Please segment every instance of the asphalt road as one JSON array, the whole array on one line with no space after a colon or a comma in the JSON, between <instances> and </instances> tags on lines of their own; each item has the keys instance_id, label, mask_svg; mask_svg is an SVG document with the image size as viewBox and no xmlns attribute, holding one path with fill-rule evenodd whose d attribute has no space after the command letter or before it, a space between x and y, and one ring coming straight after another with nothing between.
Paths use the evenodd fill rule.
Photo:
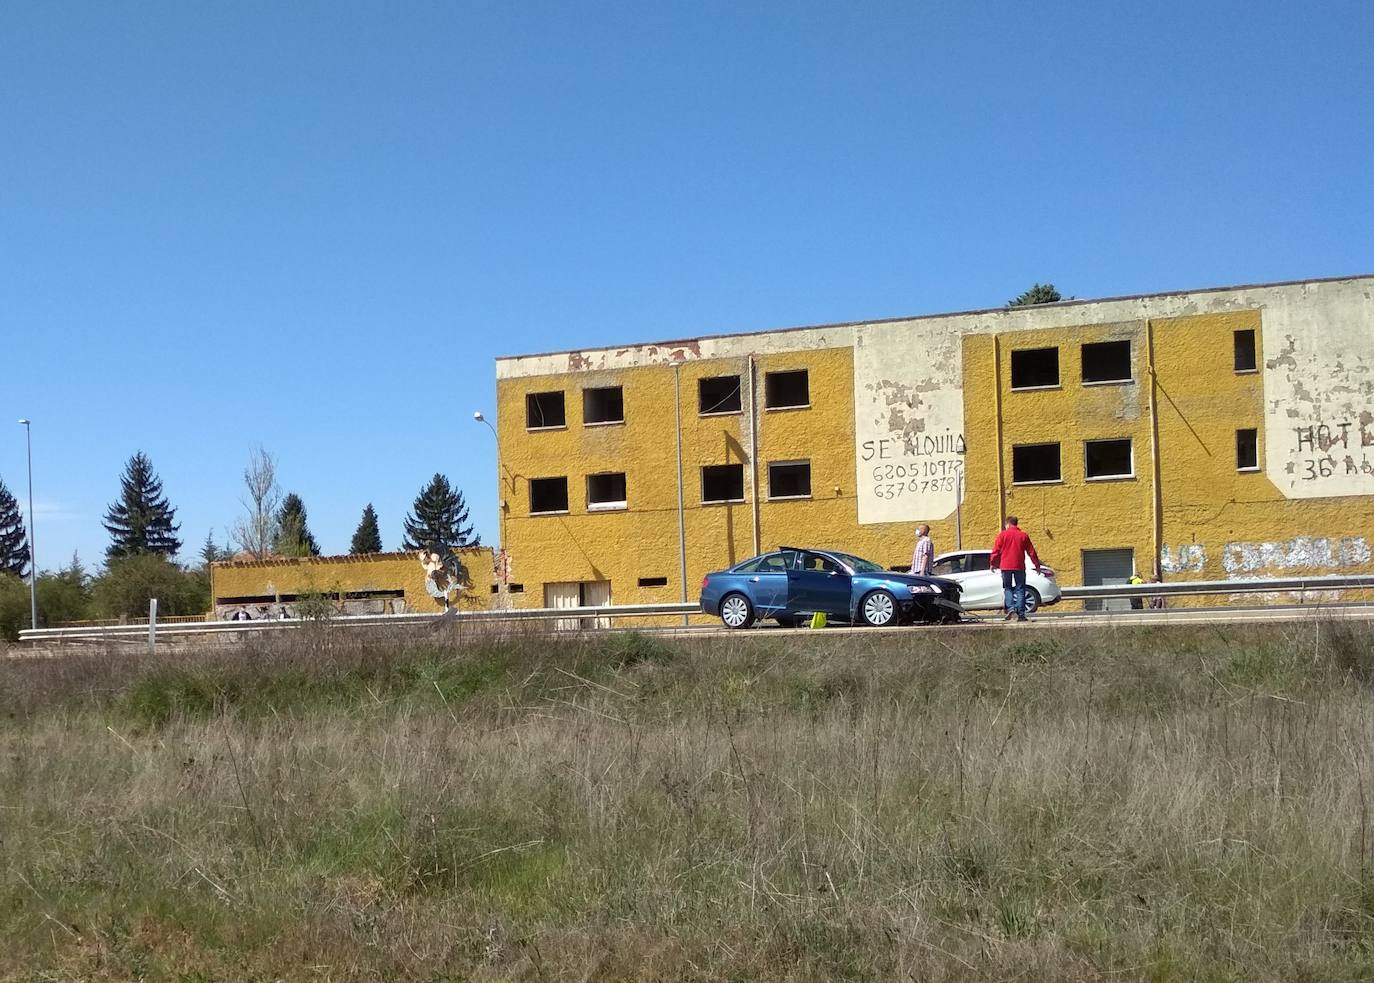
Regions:
<instances>
[{"instance_id":1,"label":"asphalt road","mask_svg":"<svg viewBox=\"0 0 1374 983\"><path fill-rule=\"evenodd\" d=\"M877 628L862 626L830 625L823 630L829 632L855 631L873 633L924 631L946 632L999 630L1022 631L1084 627L1100 628L1105 627L1121 628L1198 623L1215 624L1287 623L1310 621L1319 618L1374 620L1374 603L1351 603L1262 605L1107 611L1041 611L1024 622L1005 621L999 613L971 614L959 623L947 625L912 625ZM667 628L639 629L659 633L704 636L713 635L732 636L804 634L813 631L809 628L784 628L771 622L764 622L751 629L735 631L720 625L696 625ZM623 630L634 630L631 625Z\"/></svg>"}]
</instances>

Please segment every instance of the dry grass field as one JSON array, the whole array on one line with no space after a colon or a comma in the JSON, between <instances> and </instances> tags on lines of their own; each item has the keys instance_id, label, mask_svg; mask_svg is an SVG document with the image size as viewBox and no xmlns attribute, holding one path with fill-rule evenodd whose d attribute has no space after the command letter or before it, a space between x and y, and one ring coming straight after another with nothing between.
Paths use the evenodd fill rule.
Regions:
<instances>
[{"instance_id":1,"label":"dry grass field","mask_svg":"<svg viewBox=\"0 0 1374 983\"><path fill-rule=\"evenodd\" d=\"M173 660L94 654L0 662L0 978L16 980L1263 980L1356 980L1374 977L1374 838L1374 646L1359 626L1315 621L1297 626L1039 631L818 632L815 636L677 640L635 635L565 638L464 634L364 641L324 627Z\"/></svg>"}]
</instances>

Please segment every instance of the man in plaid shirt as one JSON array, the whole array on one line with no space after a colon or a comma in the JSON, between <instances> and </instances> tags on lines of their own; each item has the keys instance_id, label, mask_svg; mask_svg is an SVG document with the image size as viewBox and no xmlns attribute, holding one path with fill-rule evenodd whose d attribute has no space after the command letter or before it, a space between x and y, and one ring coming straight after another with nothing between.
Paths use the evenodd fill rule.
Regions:
<instances>
[{"instance_id":1,"label":"man in plaid shirt","mask_svg":"<svg viewBox=\"0 0 1374 983\"><path fill-rule=\"evenodd\" d=\"M930 530L929 525L923 523L917 528L918 537L913 555L910 573L915 574L931 575L935 553L932 539L929 534Z\"/></svg>"}]
</instances>

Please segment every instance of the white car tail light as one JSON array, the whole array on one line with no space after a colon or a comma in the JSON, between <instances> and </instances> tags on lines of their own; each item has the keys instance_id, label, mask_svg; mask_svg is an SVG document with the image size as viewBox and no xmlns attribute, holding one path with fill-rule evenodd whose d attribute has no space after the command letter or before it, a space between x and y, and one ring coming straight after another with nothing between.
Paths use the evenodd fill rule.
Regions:
<instances>
[{"instance_id":1,"label":"white car tail light","mask_svg":"<svg viewBox=\"0 0 1374 983\"><path fill-rule=\"evenodd\" d=\"M1042 565L1040 569L1041 574L1050 579L1054 579L1055 573L1053 569Z\"/></svg>"}]
</instances>

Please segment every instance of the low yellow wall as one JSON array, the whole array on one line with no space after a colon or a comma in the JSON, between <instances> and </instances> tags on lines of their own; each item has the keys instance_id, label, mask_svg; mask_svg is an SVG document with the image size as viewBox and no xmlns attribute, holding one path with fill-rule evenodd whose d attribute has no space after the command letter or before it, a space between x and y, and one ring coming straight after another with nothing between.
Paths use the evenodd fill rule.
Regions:
<instances>
[{"instance_id":1,"label":"low yellow wall","mask_svg":"<svg viewBox=\"0 0 1374 983\"><path fill-rule=\"evenodd\" d=\"M426 571L420 561L419 551L325 557L273 558L257 561L232 561L211 566L211 590L216 617L223 618L246 615L251 620L291 613L288 599L304 593L332 595L343 614L369 614L443 611L445 605L426 589ZM471 580L467 588L450 596L454 605L485 608L493 605L493 551L485 546L456 551Z\"/></svg>"}]
</instances>

